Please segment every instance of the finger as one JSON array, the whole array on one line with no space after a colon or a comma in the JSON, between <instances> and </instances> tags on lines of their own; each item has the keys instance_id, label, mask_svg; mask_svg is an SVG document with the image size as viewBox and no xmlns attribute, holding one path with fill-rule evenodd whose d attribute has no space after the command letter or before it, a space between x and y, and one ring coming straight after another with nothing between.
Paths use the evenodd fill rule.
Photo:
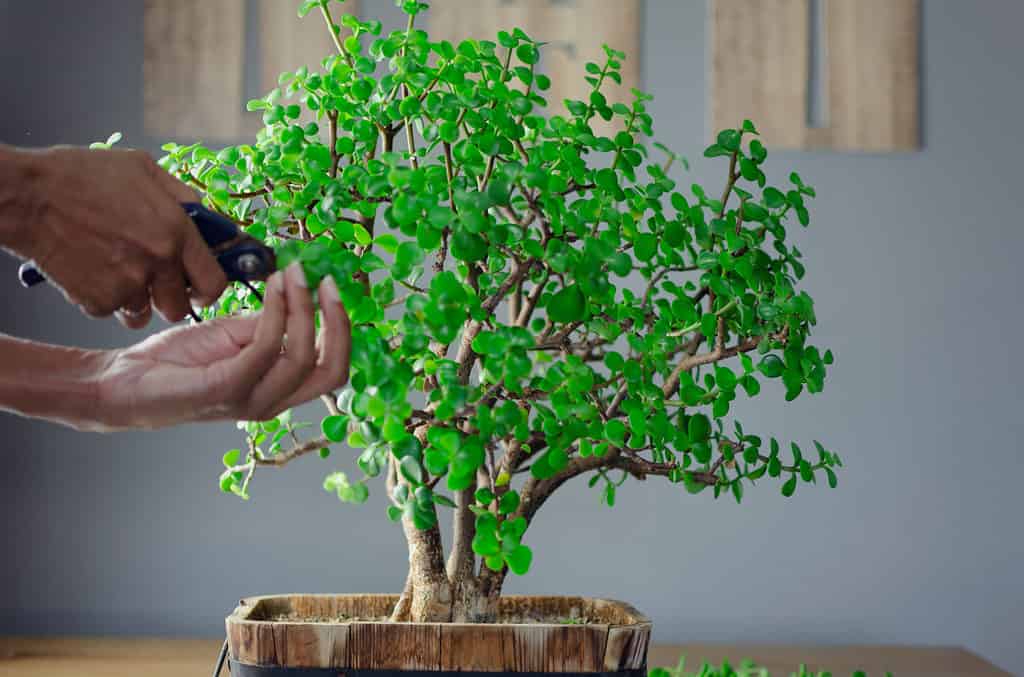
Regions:
<instances>
[{"instance_id":1,"label":"finger","mask_svg":"<svg viewBox=\"0 0 1024 677\"><path fill-rule=\"evenodd\" d=\"M315 368L317 357L315 344L316 334L314 319L314 308L301 264L296 263L291 265L285 273L287 306L287 329L286 348L284 354L256 386L250 404L250 409L258 419L284 409L281 405L299 388Z\"/></svg>"},{"instance_id":2,"label":"finger","mask_svg":"<svg viewBox=\"0 0 1024 677\"><path fill-rule=\"evenodd\" d=\"M189 315L191 308L184 278L179 270L171 266L164 266L158 272L153 280L151 289L153 305L162 317L167 321L172 323L180 321Z\"/></svg>"},{"instance_id":3,"label":"finger","mask_svg":"<svg viewBox=\"0 0 1024 677\"><path fill-rule=\"evenodd\" d=\"M318 363L312 374L292 396L288 398L283 406L284 409L299 405L342 386L348 382L351 344L351 327L349 318L338 293L337 288L332 278L328 275L321 284L319 294L321 309L321 331L318 342Z\"/></svg>"},{"instance_id":4,"label":"finger","mask_svg":"<svg viewBox=\"0 0 1024 677\"><path fill-rule=\"evenodd\" d=\"M77 305L80 312L91 319L100 319L109 317L114 311L101 306L89 303L82 303Z\"/></svg>"},{"instance_id":5,"label":"finger","mask_svg":"<svg viewBox=\"0 0 1024 677\"><path fill-rule=\"evenodd\" d=\"M130 329L140 329L145 327L149 322L152 316L152 308L149 289L135 291L131 296L115 314L119 321L126 327Z\"/></svg>"},{"instance_id":6,"label":"finger","mask_svg":"<svg viewBox=\"0 0 1024 677\"><path fill-rule=\"evenodd\" d=\"M229 344L235 346L236 352L246 347L254 340L255 332L260 320L260 313L253 312L243 315L223 317L214 319L208 322L204 322L202 326L207 327L212 331L221 331L227 336Z\"/></svg>"},{"instance_id":7,"label":"finger","mask_svg":"<svg viewBox=\"0 0 1024 677\"><path fill-rule=\"evenodd\" d=\"M190 202L199 202L200 198L193 190L154 163L151 167L151 175L163 195L161 210L177 223L174 227L182 233L181 259L193 296L198 304L205 307L213 304L219 297L228 283L226 276L209 249L195 224L185 213L180 204Z\"/></svg>"},{"instance_id":8,"label":"finger","mask_svg":"<svg viewBox=\"0 0 1024 677\"><path fill-rule=\"evenodd\" d=\"M198 305L209 306L216 302L224 290L228 283L227 277L194 224L189 220L190 228L186 233L182 257L184 269L189 280L192 295Z\"/></svg>"},{"instance_id":9,"label":"finger","mask_svg":"<svg viewBox=\"0 0 1024 677\"><path fill-rule=\"evenodd\" d=\"M283 286L283 275L275 274L267 282L264 294L264 305L262 311L255 316L257 320L251 342L234 357L218 363L218 368L225 370L223 381L228 385L228 390L236 397L244 399L245 403L249 401L253 388L268 371L282 358L281 351L285 334L287 307ZM240 328L238 325L228 325L229 332Z\"/></svg>"}]
</instances>

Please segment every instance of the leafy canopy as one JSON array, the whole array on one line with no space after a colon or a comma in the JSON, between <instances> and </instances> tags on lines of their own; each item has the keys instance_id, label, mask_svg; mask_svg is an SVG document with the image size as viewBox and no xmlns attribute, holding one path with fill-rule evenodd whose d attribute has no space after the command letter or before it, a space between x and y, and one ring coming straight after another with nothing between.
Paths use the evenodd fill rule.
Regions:
<instances>
[{"instance_id":1,"label":"leafy canopy","mask_svg":"<svg viewBox=\"0 0 1024 677\"><path fill-rule=\"evenodd\" d=\"M587 98L565 101L566 115L547 113L550 79L538 70L542 46L519 29L457 44L433 40L413 23L426 4L400 1L409 27L382 36L381 24L345 15L336 23L328 0L306 0L298 12L320 14L339 48L316 67L281 74L279 87L247 106L264 117L255 142L221 149L167 143L164 167L203 190L207 203L278 249L281 266L300 260L312 286L333 275L353 324L351 381L318 424L320 434L303 440L289 412L271 421L242 423L249 449L225 454L221 489L245 497L256 466L275 465L343 443L359 451L357 477L333 471L323 485L345 502L365 502L370 478L391 474L388 515L426 530L437 524L437 508L454 505L452 493L470 489L477 524L472 549L492 568L526 572L533 556L521 540L535 509L560 481L586 472L608 506L627 477L662 476L693 494L707 489L742 500L745 488L765 476L779 478L784 496L822 476L834 487L839 457L815 441L813 453L750 433L728 415L737 396L757 397L764 379L781 379L787 400L821 391L832 355L808 342L815 319L813 299L796 284L805 275L800 252L786 241L790 221L809 225L807 202L816 192L794 172L784 185L767 181L765 149L751 121L721 132L704 154L727 167L724 192L681 186L669 174L679 157L653 141L647 94L635 90L628 104L605 98L608 82L619 83L623 54L607 46L601 63L586 63ZM224 315L259 308L258 297L242 287L227 292L211 314Z\"/></svg>"}]
</instances>

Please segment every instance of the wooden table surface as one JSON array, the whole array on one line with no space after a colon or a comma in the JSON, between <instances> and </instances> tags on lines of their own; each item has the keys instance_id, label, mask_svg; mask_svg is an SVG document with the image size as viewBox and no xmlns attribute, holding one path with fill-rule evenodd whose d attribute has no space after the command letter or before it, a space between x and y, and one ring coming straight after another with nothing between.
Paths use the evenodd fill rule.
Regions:
<instances>
[{"instance_id":1,"label":"wooden table surface","mask_svg":"<svg viewBox=\"0 0 1024 677\"><path fill-rule=\"evenodd\" d=\"M88 638L10 638L0 638L0 677L197 677L210 675L220 647L219 640L187 640ZM681 653L687 655L687 666L692 669L705 660L718 663L725 657L735 663L744 658L751 658L770 671L773 676L788 676L802 661L811 669L831 670L835 677L849 677L854 670L861 669L869 675L882 675L889 670L895 677L928 676L932 677L961 676L989 677L1008 675L965 649L945 647L862 646L814 647L810 646L688 644L670 646L657 644L651 648L650 666L675 665Z\"/></svg>"}]
</instances>

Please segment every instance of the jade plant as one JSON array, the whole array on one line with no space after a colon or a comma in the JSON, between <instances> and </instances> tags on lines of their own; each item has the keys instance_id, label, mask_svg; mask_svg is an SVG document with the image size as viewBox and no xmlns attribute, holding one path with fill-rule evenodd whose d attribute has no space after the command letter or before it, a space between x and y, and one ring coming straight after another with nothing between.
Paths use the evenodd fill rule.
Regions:
<instances>
[{"instance_id":1,"label":"jade plant","mask_svg":"<svg viewBox=\"0 0 1024 677\"><path fill-rule=\"evenodd\" d=\"M253 143L221 148L167 143L163 167L199 189L207 203L277 250L280 267L300 260L313 290L324 275L334 276L353 326L350 381L343 391L323 398L324 414L311 421L287 411L273 420L240 422L247 444L225 454L221 490L246 498L257 468L280 467L305 456L326 458L339 446L359 450L354 469L328 473L322 486L345 502L364 503L373 478L383 475L390 519L401 524L409 545L409 574L392 620L492 622L506 574L525 574L533 558L526 531L552 493L572 478L584 477L609 507L627 479L663 478L686 493L742 498L762 477L777 480L788 498L802 481L835 483L839 457L815 441L813 450L756 435L729 415L736 398L758 396L764 379L781 379L787 400L821 391L831 355L808 342L815 319L813 299L796 284L805 275L800 252L786 240L789 223L809 224L807 202L816 192L795 173L775 186L764 172L767 152L750 120L721 132L703 155L723 163L724 189L682 188L670 174L684 169L682 158L652 139L651 95L633 89L629 103L606 98L608 84L621 82L622 53L606 45L602 62L585 63L586 100L565 100L563 115L548 109L549 78L540 69L542 45L519 29L498 33L495 40L434 41L415 24L428 5L399 0L408 26L385 35L379 22L338 15L337 0L305 0L297 14L323 21L337 49L316 66L282 74L277 89L247 104L265 123ZM260 308L258 289L230 289L207 315L228 315ZM447 514L454 524L449 553L443 551L439 520Z\"/></svg>"}]
</instances>

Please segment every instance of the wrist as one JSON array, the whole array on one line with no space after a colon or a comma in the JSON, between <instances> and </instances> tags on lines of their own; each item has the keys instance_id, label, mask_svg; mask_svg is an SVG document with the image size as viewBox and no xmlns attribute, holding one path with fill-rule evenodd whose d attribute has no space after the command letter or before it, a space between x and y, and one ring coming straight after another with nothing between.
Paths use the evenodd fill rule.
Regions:
<instances>
[{"instance_id":1,"label":"wrist","mask_svg":"<svg viewBox=\"0 0 1024 677\"><path fill-rule=\"evenodd\" d=\"M7 146L0 145L0 246L25 257L32 258L34 225L39 213L41 205L38 187L42 173L42 159L44 155L38 151L23 150Z\"/></svg>"},{"instance_id":2,"label":"wrist","mask_svg":"<svg viewBox=\"0 0 1024 677\"><path fill-rule=\"evenodd\" d=\"M101 384L111 358L108 352L82 349L36 343L4 336L0 340L0 409L29 417L46 419L81 430L101 431L110 429L110 425L102 415Z\"/></svg>"}]
</instances>

